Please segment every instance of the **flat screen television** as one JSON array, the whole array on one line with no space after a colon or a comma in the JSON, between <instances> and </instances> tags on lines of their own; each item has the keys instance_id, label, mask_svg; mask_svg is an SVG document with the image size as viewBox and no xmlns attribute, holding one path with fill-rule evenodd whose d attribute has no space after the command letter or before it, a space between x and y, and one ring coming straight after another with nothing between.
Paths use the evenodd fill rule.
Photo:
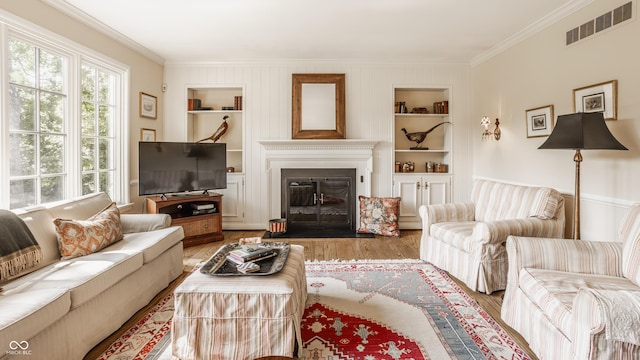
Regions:
<instances>
[{"instance_id":1,"label":"flat screen television","mask_svg":"<svg viewBox=\"0 0 640 360\"><path fill-rule=\"evenodd\" d=\"M226 143L156 142L139 142L139 195L163 195L183 193L198 191L207 192L208 190L225 189L227 185L226 160Z\"/></svg>"}]
</instances>

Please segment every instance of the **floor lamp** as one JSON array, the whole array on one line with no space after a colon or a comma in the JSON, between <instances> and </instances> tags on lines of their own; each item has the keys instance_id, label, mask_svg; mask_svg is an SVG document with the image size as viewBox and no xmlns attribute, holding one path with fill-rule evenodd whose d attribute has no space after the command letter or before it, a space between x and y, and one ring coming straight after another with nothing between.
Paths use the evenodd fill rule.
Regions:
<instances>
[{"instance_id":1,"label":"floor lamp","mask_svg":"<svg viewBox=\"0 0 640 360\"><path fill-rule=\"evenodd\" d=\"M605 123L603 114L599 112L592 113L577 113L558 116L556 124L551 134L547 139L538 149L575 149L574 159L575 165L575 185L573 217L573 239L577 240L580 239L580 164L583 159L581 154L581 150L595 149L618 150L628 150L625 146L620 143L611 133Z\"/></svg>"}]
</instances>

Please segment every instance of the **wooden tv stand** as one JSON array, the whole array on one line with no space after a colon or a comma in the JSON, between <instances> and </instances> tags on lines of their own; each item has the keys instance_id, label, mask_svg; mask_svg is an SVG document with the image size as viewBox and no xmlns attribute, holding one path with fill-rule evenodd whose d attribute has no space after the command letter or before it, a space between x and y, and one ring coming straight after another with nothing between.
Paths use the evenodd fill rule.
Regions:
<instances>
[{"instance_id":1,"label":"wooden tv stand","mask_svg":"<svg viewBox=\"0 0 640 360\"><path fill-rule=\"evenodd\" d=\"M161 213L168 214L172 217L171 225L178 225L183 227L185 237L183 241L184 247L194 246L211 242L223 240L224 236L222 232L222 194L211 193L200 195L189 195L169 196L165 198L158 196L151 196L146 198L146 213ZM204 209L200 210L194 209L193 204L205 205L210 204L215 204L215 210L211 209Z\"/></svg>"}]
</instances>

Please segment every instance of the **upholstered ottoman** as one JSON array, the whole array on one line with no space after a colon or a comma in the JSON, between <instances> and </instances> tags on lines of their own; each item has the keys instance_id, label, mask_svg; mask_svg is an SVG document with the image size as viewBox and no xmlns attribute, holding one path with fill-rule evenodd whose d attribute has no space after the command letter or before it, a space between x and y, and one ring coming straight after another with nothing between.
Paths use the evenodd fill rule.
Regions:
<instances>
[{"instance_id":1,"label":"upholstered ottoman","mask_svg":"<svg viewBox=\"0 0 640 360\"><path fill-rule=\"evenodd\" d=\"M289 254L282 270L275 274L264 276L211 276L195 271L184 280L175 290L175 310L172 326L172 354L182 360L191 359L253 359L269 355L293 356L296 340L300 341L300 328L307 295L307 289L303 246L291 245Z\"/></svg>"}]
</instances>

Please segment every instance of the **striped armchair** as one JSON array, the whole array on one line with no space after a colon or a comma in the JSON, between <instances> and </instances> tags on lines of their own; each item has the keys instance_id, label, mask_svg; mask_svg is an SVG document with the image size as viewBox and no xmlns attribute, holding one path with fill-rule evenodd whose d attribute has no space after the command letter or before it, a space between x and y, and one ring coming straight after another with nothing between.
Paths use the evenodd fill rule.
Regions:
<instances>
[{"instance_id":1,"label":"striped armchair","mask_svg":"<svg viewBox=\"0 0 640 360\"><path fill-rule=\"evenodd\" d=\"M564 233L565 218L564 211L564 199L559 192L551 188L514 185L487 180L476 180L473 187L471 203L456 203L421 206L419 210L422 221L422 235L420 249L420 257L447 271L465 283L471 290L489 293L506 288L507 281L507 256L505 248L506 240L509 235L544 237L562 237Z\"/></svg>"},{"instance_id":2,"label":"striped armchair","mask_svg":"<svg viewBox=\"0 0 640 360\"><path fill-rule=\"evenodd\" d=\"M607 242L518 237L508 237L507 248L509 259L508 282L501 310L502 319L522 335L539 358L544 359L640 359L640 205L634 205L619 228L618 235L622 242Z\"/></svg>"}]
</instances>

